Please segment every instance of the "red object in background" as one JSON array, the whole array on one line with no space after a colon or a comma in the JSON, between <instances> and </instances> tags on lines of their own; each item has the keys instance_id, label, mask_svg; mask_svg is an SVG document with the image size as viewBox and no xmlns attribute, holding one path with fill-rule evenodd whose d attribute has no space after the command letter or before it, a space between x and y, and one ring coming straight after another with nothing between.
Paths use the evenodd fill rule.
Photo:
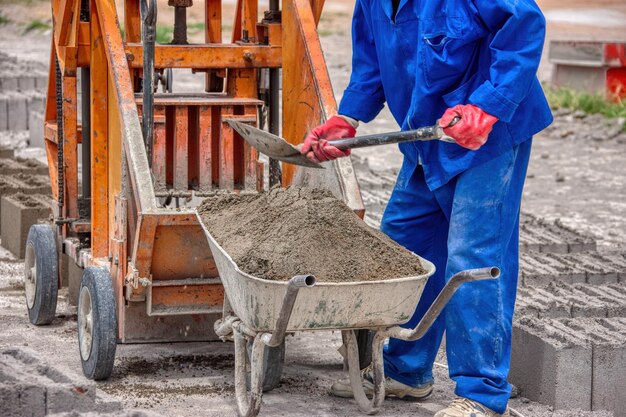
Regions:
<instances>
[{"instance_id":1,"label":"red object in background","mask_svg":"<svg viewBox=\"0 0 626 417\"><path fill-rule=\"evenodd\" d=\"M551 83L557 87L567 87L577 90L588 91L593 93L604 90L608 99L616 101L626 100L626 43L613 43L598 41L582 41L554 40L550 42L549 59L555 66Z\"/></svg>"},{"instance_id":2,"label":"red object in background","mask_svg":"<svg viewBox=\"0 0 626 417\"><path fill-rule=\"evenodd\" d=\"M618 100L626 98L626 44L606 44L604 47L604 54L605 62L609 67L606 74L606 86L609 97Z\"/></svg>"}]
</instances>

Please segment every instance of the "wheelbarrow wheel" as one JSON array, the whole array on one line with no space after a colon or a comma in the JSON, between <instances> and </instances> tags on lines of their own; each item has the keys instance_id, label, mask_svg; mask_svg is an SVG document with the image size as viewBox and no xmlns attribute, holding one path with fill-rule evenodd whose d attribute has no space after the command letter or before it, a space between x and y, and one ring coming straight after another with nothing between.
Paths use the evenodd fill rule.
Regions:
<instances>
[{"instance_id":1,"label":"wheelbarrow wheel","mask_svg":"<svg viewBox=\"0 0 626 417\"><path fill-rule=\"evenodd\" d=\"M285 341L281 345L274 347L266 347L264 355L264 369L263 392L268 392L278 387L283 369L285 354ZM249 359L250 359L252 351L253 342L251 339L247 344L247 350ZM250 388L250 379L251 377L249 369L247 375L247 384Z\"/></svg>"},{"instance_id":2,"label":"wheelbarrow wheel","mask_svg":"<svg viewBox=\"0 0 626 417\"><path fill-rule=\"evenodd\" d=\"M25 257L24 282L26 299L29 319L32 324L39 325L50 324L55 316L58 292L58 261L55 232L51 226L46 224L31 225L26 242Z\"/></svg>"},{"instance_id":3,"label":"wheelbarrow wheel","mask_svg":"<svg viewBox=\"0 0 626 417\"><path fill-rule=\"evenodd\" d=\"M78 331L79 347L83 372L87 378L97 380L107 379L112 374L117 342L117 324L114 291L109 271L103 267L86 267L83 273L80 287L78 305Z\"/></svg>"}]
</instances>

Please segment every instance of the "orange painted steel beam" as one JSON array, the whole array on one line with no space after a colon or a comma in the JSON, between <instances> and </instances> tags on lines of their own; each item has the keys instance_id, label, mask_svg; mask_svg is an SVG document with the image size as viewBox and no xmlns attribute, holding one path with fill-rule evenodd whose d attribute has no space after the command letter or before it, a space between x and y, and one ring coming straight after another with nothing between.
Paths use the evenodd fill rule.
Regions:
<instances>
[{"instance_id":1,"label":"orange painted steel beam","mask_svg":"<svg viewBox=\"0 0 626 417\"><path fill-rule=\"evenodd\" d=\"M53 2L53 6L54 32L57 45L62 46L69 46L72 35L72 31L75 30L75 26L78 20L78 7L80 7L79 3L75 0L61 0L58 2ZM57 9L54 8L54 3L57 3Z\"/></svg>"},{"instance_id":2,"label":"orange painted steel beam","mask_svg":"<svg viewBox=\"0 0 626 417\"><path fill-rule=\"evenodd\" d=\"M106 0L95 0L97 15L102 31L102 37L105 48L110 76L115 84L109 87L114 89L114 95L119 114L120 126L123 137L124 154L129 167L128 171L130 175L137 209L140 213L144 211L151 211L156 209L156 204L154 192L151 181L151 175L143 138L128 65L120 30L114 2Z\"/></svg>"},{"instance_id":3,"label":"orange painted steel beam","mask_svg":"<svg viewBox=\"0 0 626 417\"><path fill-rule=\"evenodd\" d=\"M323 9L325 2L325 0L311 0L311 7L316 27L319 23Z\"/></svg>"},{"instance_id":4,"label":"orange painted steel beam","mask_svg":"<svg viewBox=\"0 0 626 417\"><path fill-rule=\"evenodd\" d=\"M141 42L141 24L139 0L124 0L124 18L125 38L125 42Z\"/></svg>"},{"instance_id":5,"label":"orange painted steel beam","mask_svg":"<svg viewBox=\"0 0 626 417\"><path fill-rule=\"evenodd\" d=\"M47 140L56 144L58 143L57 130L57 125L56 121L44 121L44 138ZM77 127L77 142L79 145L82 141L82 125L78 124Z\"/></svg>"},{"instance_id":6,"label":"orange painted steel beam","mask_svg":"<svg viewBox=\"0 0 626 417\"><path fill-rule=\"evenodd\" d=\"M92 256L96 258L107 257L109 253L108 220L109 203L108 194L108 83L107 62L102 33L96 12L95 4L92 0L90 22L91 30L90 37L92 41L90 55L91 66L94 70L90 71L91 80L90 84L91 114L91 132L89 132L91 140L91 187L92 191L91 206L91 216L92 230L91 234Z\"/></svg>"},{"instance_id":7,"label":"orange painted steel beam","mask_svg":"<svg viewBox=\"0 0 626 417\"><path fill-rule=\"evenodd\" d=\"M156 45L155 50L155 68L185 68L200 69L245 68L280 67L282 63L282 52L280 47L266 46L252 44L248 45L222 44L205 44L203 45ZM143 64L143 51L140 44L132 43L126 45L126 53L129 64L132 68L141 68Z\"/></svg>"},{"instance_id":8,"label":"orange painted steel beam","mask_svg":"<svg viewBox=\"0 0 626 417\"><path fill-rule=\"evenodd\" d=\"M283 5L283 50L295 52L284 56L283 71L283 136L290 142L296 144L301 142L308 131L331 115L336 113L336 103L333 92L316 28L315 20L309 0L284 0ZM283 164L283 184L290 184L297 168L290 164Z\"/></svg>"}]
</instances>

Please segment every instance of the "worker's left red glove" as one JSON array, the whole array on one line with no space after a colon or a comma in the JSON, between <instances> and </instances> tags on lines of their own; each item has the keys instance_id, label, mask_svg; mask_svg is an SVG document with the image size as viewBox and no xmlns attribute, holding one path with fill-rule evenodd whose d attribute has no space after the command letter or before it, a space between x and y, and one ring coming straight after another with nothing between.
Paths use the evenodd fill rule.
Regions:
<instances>
[{"instance_id":1,"label":"worker's left red glove","mask_svg":"<svg viewBox=\"0 0 626 417\"><path fill-rule=\"evenodd\" d=\"M350 150L340 150L332 145L332 140L337 139L354 137L356 134L356 129L340 116L333 116L323 124L312 129L306 137L300 150L302 154L312 161L317 163L331 160L350 155Z\"/></svg>"},{"instance_id":2,"label":"worker's left red glove","mask_svg":"<svg viewBox=\"0 0 626 417\"><path fill-rule=\"evenodd\" d=\"M489 134L492 130L493 125L498 121L498 118L487 113L478 107L470 104L466 105L458 105L448 109L439 121L445 134L453 138L461 146L471 150L476 150L486 143ZM450 125L455 117L460 117L460 120L452 126Z\"/></svg>"}]
</instances>

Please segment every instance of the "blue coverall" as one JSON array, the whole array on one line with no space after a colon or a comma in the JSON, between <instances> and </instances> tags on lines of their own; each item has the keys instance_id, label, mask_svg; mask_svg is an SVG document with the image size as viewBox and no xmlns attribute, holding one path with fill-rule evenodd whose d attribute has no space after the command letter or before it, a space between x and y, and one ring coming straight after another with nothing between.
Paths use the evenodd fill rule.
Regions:
<instances>
[{"instance_id":1,"label":"blue coverall","mask_svg":"<svg viewBox=\"0 0 626 417\"><path fill-rule=\"evenodd\" d=\"M520 200L533 136L552 122L552 116L536 74L544 42L545 20L535 2L530 0L401 0L394 17L391 0L356 0L353 22L353 65L351 79L340 103L339 113L364 122L372 120L387 103L394 117L403 130L434 124L447 108L459 104L472 104L499 118L486 144L474 152L457 145L435 141L400 144L404 161L380 228L400 244L434 262L438 270L429 281L414 315L407 326L418 322L446 281L455 273L464 269L497 265L502 271L500 280L466 284L459 289L441 316L423 338L413 343L391 339L385 350L385 373L392 378L413 387L433 382L432 366L445 329L450 376L456 383L456 394L476 401L499 413L504 413L510 393L507 377L509 369L512 323L518 271L518 237Z\"/></svg>"}]
</instances>

